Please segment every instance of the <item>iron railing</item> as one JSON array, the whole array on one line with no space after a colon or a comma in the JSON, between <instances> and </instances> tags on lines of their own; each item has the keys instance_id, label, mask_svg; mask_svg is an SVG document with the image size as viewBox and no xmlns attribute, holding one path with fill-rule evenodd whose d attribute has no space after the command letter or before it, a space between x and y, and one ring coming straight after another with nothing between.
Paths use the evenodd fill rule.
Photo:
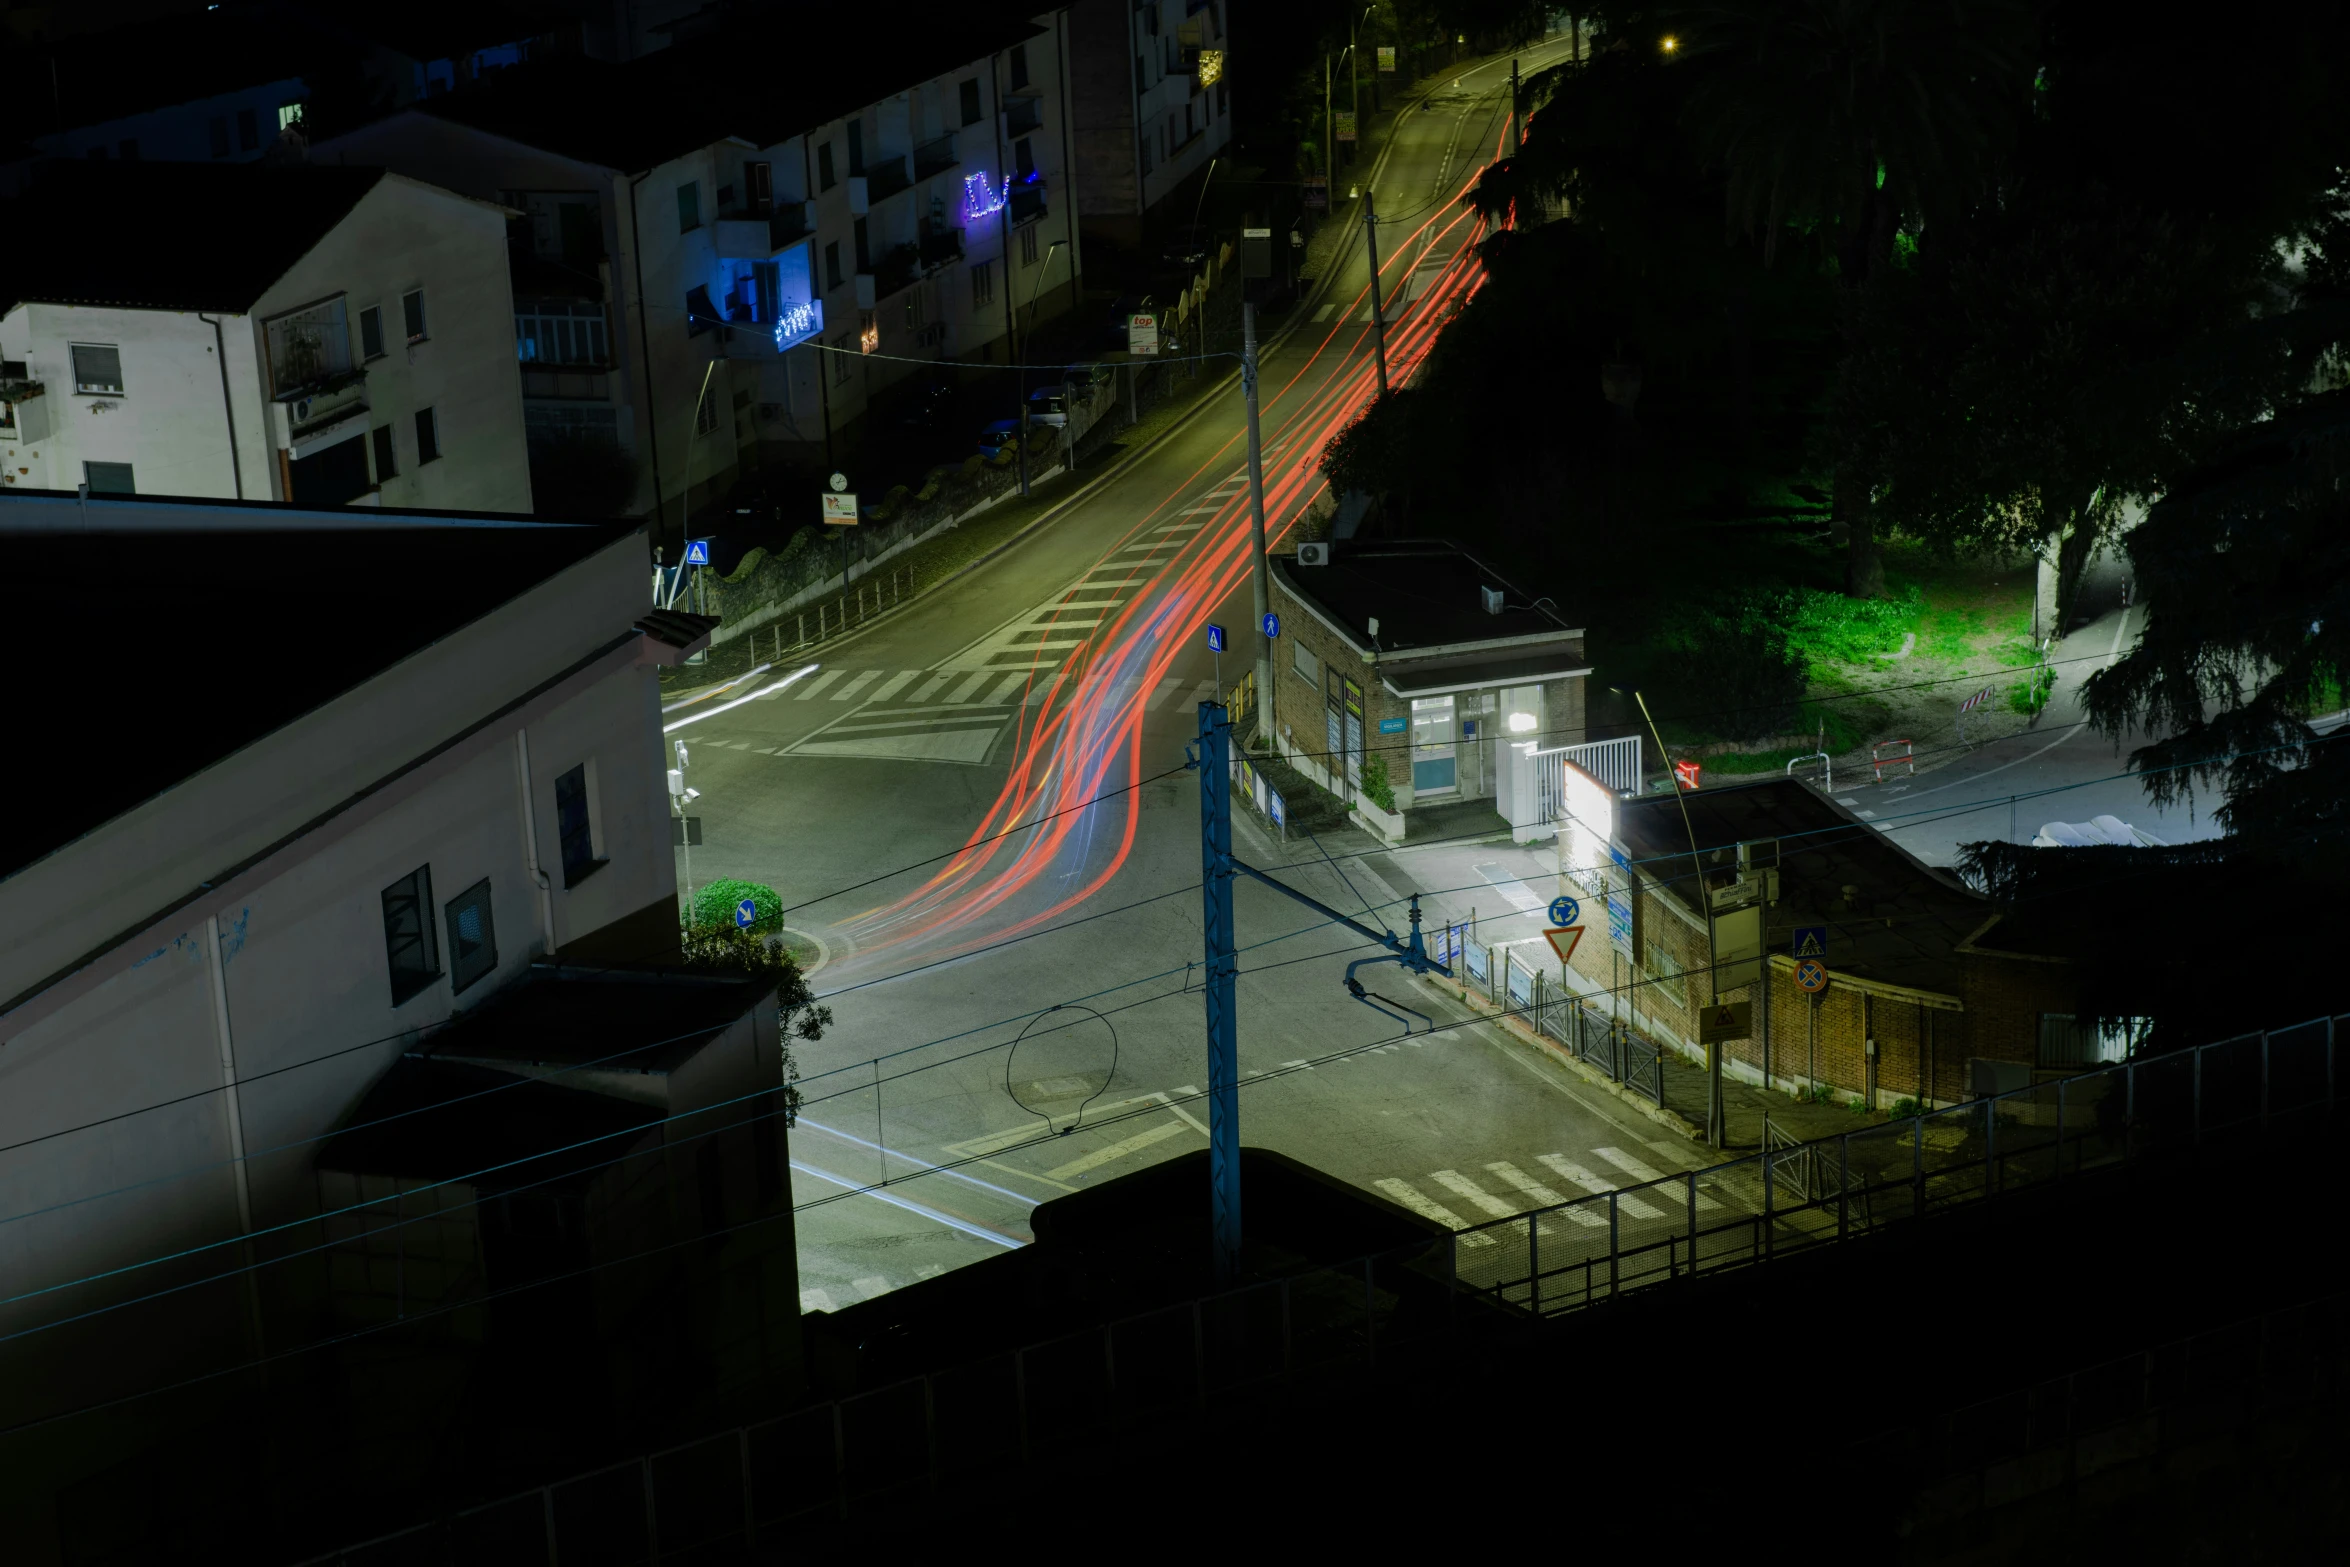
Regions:
<instances>
[{"instance_id":1,"label":"iron railing","mask_svg":"<svg viewBox=\"0 0 2350 1567\"><path fill-rule=\"evenodd\" d=\"M1796 1148L1779 1147L1708 1169L1479 1224L1460 1232L1458 1285L1539 1315L1563 1311L1691 1273L1755 1264L1867 1232L1907 1218L2042 1185L2204 1140L2215 1131L2333 1108L2336 1090L2335 1018L2328 1018L2055 1078L2007 1093L1872 1126Z\"/></svg>"},{"instance_id":2,"label":"iron railing","mask_svg":"<svg viewBox=\"0 0 2350 1567\"><path fill-rule=\"evenodd\" d=\"M1625 797L1639 794L1642 788L1640 739L1637 735L1583 743L1533 752L1543 822L1557 822L1565 816L1567 805L1563 763L1573 762L1607 788Z\"/></svg>"}]
</instances>

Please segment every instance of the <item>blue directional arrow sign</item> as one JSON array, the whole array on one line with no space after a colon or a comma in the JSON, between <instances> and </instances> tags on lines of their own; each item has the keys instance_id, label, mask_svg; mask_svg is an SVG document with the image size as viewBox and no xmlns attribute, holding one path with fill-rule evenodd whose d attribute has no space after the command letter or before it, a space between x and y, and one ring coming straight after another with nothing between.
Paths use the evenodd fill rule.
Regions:
<instances>
[{"instance_id":1,"label":"blue directional arrow sign","mask_svg":"<svg viewBox=\"0 0 2350 1567\"><path fill-rule=\"evenodd\" d=\"M1264 636L1268 639L1277 639L1280 633L1280 622L1277 613L1268 610L1262 617L1262 628Z\"/></svg>"},{"instance_id":2,"label":"blue directional arrow sign","mask_svg":"<svg viewBox=\"0 0 2350 1567\"><path fill-rule=\"evenodd\" d=\"M734 911L735 922L738 928L747 929L756 921L757 912L754 900L746 898L739 902Z\"/></svg>"},{"instance_id":3,"label":"blue directional arrow sign","mask_svg":"<svg viewBox=\"0 0 2350 1567\"><path fill-rule=\"evenodd\" d=\"M1576 924L1580 914L1579 901L1572 897L1562 895L1551 902L1548 908L1549 917L1553 926L1566 927Z\"/></svg>"},{"instance_id":4,"label":"blue directional arrow sign","mask_svg":"<svg viewBox=\"0 0 2350 1567\"><path fill-rule=\"evenodd\" d=\"M1226 649L1226 631L1221 625L1210 624L1206 627L1207 645L1211 652L1220 653Z\"/></svg>"},{"instance_id":5,"label":"blue directional arrow sign","mask_svg":"<svg viewBox=\"0 0 2350 1567\"><path fill-rule=\"evenodd\" d=\"M683 563L690 565L705 566L709 564L709 555L708 540L697 540L688 541Z\"/></svg>"}]
</instances>

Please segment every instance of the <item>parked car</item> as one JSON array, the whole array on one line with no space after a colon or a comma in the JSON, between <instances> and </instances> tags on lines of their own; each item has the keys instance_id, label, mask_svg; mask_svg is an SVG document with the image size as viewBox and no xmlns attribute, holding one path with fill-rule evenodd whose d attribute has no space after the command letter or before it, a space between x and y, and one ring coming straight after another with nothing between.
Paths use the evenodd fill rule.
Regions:
<instances>
[{"instance_id":1,"label":"parked car","mask_svg":"<svg viewBox=\"0 0 2350 1567\"><path fill-rule=\"evenodd\" d=\"M984 458L993 459L1015 448L1020 436L1020 420L1006 419L993 422L983 428L978 437L978 454Z\"/></svg>"},{"instance_id":2,"label":"parked car","mask_svg":"<svg viewBox=\"0 0 2350 1567\"><path fill-rule=\"evenodd\" d=\"M1114 378L1115 366L1097 362L1070 366L1065 369L1064 380L1073 399L1082 399L1090 394L1093 389L1110 384Z\"/></svg>"},{"instance_id":3,"label":"parked car","mask_svg":"<svg viewBox=\"0 0 2350 1567\"><path fill-rule=\"evenodd\" d=\"M1057 384L1035 388L1029 395L1029 420L1032 425L1060 428L1068 424L1068 388L1064 385Z\"/></svg>"}]
</instances>

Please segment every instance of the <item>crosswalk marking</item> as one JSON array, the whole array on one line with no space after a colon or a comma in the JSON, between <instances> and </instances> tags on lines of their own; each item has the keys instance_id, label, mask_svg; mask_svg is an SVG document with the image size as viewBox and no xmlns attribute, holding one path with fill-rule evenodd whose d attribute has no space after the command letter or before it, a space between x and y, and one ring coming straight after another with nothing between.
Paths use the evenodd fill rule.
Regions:
<instances>
[{"instance_id":1,"label":"crosswalk marking","mask_svg":"<svg viewBox=\"0 0 2350 1567\"><path fill-rule=\"evenodd\" d=\"M1150 530L1152 534L1161 535L1178 532L1190 533L1196 530L1196 525L1182 522L1175 522Z\"/></svg>"},{"instance_id":2,"label":"crosswalk marking","mask_svg":"<svg viewBox=\"0 0 2350 1567\"><path fill-rule=\"evenodd\" d=\"M889 700L920 676L920 671L916 670L900 671L872 692L872 700L880 702Z\"/></svg>"},{"instance_id":3,"label":"crosswalk marking","mask_svg":"<svg viewBox=\"0 0 2350 1567\"><path fill-rule=\"evenodd\" d=\"M1508 1185L1532 1198L1541 1206L1557 1208L1573 1200L1530 1178L1514 1165L1506 1161L1495 1161L1484 1167ZM1567 1220L1587 1228L1605 1228L1606 1219L1583 1208L1563 1209Z\"/></svg>"},{"instance_id":4,"label":"crosswalk marking","mask_svg":"<svg viewBox=\"0 0 2350 1567\"><path fill-rule=\"evenodd\" d=\"M759 747L754 749L756 754L767 755L772 755L776 754L775 748L771 747Z\"/></svg>"},{"instance_id":5,"label":"crosswalk marking","mask_svg":"<svg viewBox=\"0 0 2350 1567\"><path fill-rule=\"evenodd\" d=\"M840 678L843 671L836 669L821 672L800 688L796 695L796 700L807 701L813 698L831 682Z\"/></svg>"},{"instance_id":6,"label":"crosswalk marking","mask_svg":"<svg viewBox=\"0 0 2350 1567\"><path fill-rule=\"evenodd\" d=\"M1203 679L1198 683L1193 692L1189 707L1196 709L1199 703L1209 700L1215 692L1215 682L1211 679Z\"/></svg>"},{"instance_id":7,"label":"crosswalk marking","mask_svg":"<svg viewBox=\"0 0 2350 1567\"><path fill-rule=\"evenodd\" d=\"M927 701L933 696L952 678L948 672L934 675L912 694L911 700L918 703Z\"/></svg>"},{"instance_id":8,"label":"crosswalk marking","mask_svg":"<svg viewBox=\"0 0 2350 1567\"><path fill-rule=\"evenodd\" d=\"M1597 1195L1619 1190L1618 1183L1610 1181L1581 1165L1555 1154L1539 1155L1539 1162L1574 1183ZM1621 1212L1637 1218L1658 1219L1666 1217L1663 1211L1637 1197L1627 1195L1619 1198L1617 1204Z\"/></svg>"},{"instance_id":9,"label":"crosswalk marking","mask_svg":"<svg viewBox=\"0 0 2350 1567\"><path fill-rule=\"evenodd\" d=\"M1032 708L1042 706L1067 676L1057 673L1046 679L1037 681L1029 693L1024 705Z\"/></svg>"},{"instance_id":10,"label":"crosswalk marking","mask_svg":"<svg viewBox=\"0 0 2350 1567\"><path fill-rule=\"evenodd\" d=\"M1216 501L1205 504L1194 506L1178 513L1182 516L1192 516L1217 513L1224 509L1225 501Z\"/></svg>"},{"instance_id":11,"label":"crosswalk marking","mask_svg":"<svg viewBox=\"0 0 2350 1567\"><path fill-rule=\"evenodd\" d=\"M947 699L950 703L961 703L969 701L980 686L986 682L989 672L983 670L970 675L954 689Z\"/></svg>"},{"instance_id":12,"label":"crosswalk marking","mask_svg":"<svg viewBox=\"0 0 2350 1567\"><path fill-rule=\"evenodd\" d=\"M1185 1130L1185 1124L1178 1120L1170 1120L1100 1149L1046 1172L1048 1179L1064 1180L1128 1156Z\"/></svg>"},{"instance_id":13,"label":"crosswalk marking","mask_svg":"<svg viewBox=\"0 0 2350 1567\"><path fill-rule=\"evenodd\" d=\"M1520 1211L1518 1207L1486 1191L1471 1180L1455 1171L1447 1169L1431 1172L1430 1178L1491 1216L1503 1218L1513 1217Z\"/></svg>"},{"instance_id":14,"label":"crosswalk marking","mask_svg":"<svg viewBox=\"0 0 2350 1567\"><path fill-rule=\"evenodd\" d=\"M1388 1178L1373 1182L1376 1188L1407 1209L1456 1231L1467 1230L1469 1221L1428 1198L1408 1183L1398 1179ZM1461 1236L1461 1245L1492 1245L1493 1238L1480 1232Z\"/></svg>"},{"instance_id":15,"label":"crosswalk marking","mask_svg":"<svg viewBox=\"0 0 2350 1567\"><path fill-rule=\"evenodd\" d=\"M1007 675L990 694L986 701L992 705L1003 705L1032 678L1026 670Z\"/></svg>"},{"instance_id":16,"label":"crosswalk marking","mask_svg":"<svg viewBox=\"0 0 2350 1567\"><path fill-rule=\"evenodd\" d=\"M1322 306L1313 317L1313 321L1318 324L1327 322L1338 307L1337 303L1333 301Z\"/></svg>"},{"instance_id":17,"label":"crosswalk marking","mask_svg":"<svg viewBox=\"0 0 2350 1567\"><path fill-rule=\"evenodd\" d=\"M1156 692L1145 704L1146 710L1155 711L1165 703L1181 685L1180 679L1170 678L1161 681Z\"/></svg>"},{"instance_id":18,"label":"crosswalk marking","mask_svg":"<svg viewBox=\"0 0 2350 1567\"><path fill-rule=\"evenodd\" d=\"M1593 1150L1596 1155L1629 1175L1639 1184L1666 1180L1665 1174L1620 1149L1611 1147L1600 1147ZM1699 1209L1719 1209L1721 1204L1699 1191L1696 1198Z\"/></svg>"},{"instance_id":19,"label":"crosswalk marking","mask_svg":"<svg viewBox=\"0 0 2350 1567\"><path fill-rule=\"evenodd\" d=\"M877 670L868 670L857 675L845 682L831 694L834 701L851 701L860 689L880 676L884 672Z\"/></svg>"},{"instance_id":20,"label":"crosswalk marking","mask_svg":"<svg viewBox=\"0 0 2350 1567\"><path fill-rule=\"evenodd\" d=\"M1075 630L1095 627L1111 617L1109 609L1105 606L1102 613L1071 613L1059 608L1051 608L1034 623L1040 628L1059 630ZM1091 611L1095 606L1075 606L1082 611Z\"/></svg>"}]
</instances>

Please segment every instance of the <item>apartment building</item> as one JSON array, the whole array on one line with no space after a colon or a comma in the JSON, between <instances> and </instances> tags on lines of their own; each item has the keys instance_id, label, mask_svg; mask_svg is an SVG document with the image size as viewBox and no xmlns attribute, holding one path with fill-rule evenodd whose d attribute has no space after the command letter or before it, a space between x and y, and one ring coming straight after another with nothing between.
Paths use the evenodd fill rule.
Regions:
<instances>
[{"instance_id":1,"label":"apartment building","mask_svg":"<svg viewBox=\"0 0 2350 1567\"><path fill-rule=\"evenodd\" d=\"M819 454L879 396L929 365L999 358L1016 309L1026 325L1074 303L1082 264L1068 182L1067 64L1053 22L986 13L936 17L883 52L870 49L862 19L749 16L622 64L578 56L532 62L475 91L435 99L312 147L314 164L387 166L523 212L513 253L514 343L533 439L609 441L636 462L634 513L659 515L663 539L680 539L685 515L767 456ZM781 86L777 60L820 61Z\"/></svg>"},{"instance_id":2,"label":"apartment building","mask_svg":"<svg viewBox=\"0 0 2350 1567\"><path fill-rule=\"evenodd\" d=\"M26 239L0 261L0 488L279 501L311 506L378 505L524 513L532 508L519 376L511 348L505 210L383 170L110 161L52 164L29 192L0 206L0 229ZM158 258L156 236L204 237Z\"/></svg>"},{"instance_id":3,"label":"apartment building","mask_svg":"<svg viewBox=\"0 0 2350 1567\"><path fill-rule=\"evenodd\" d=\"M1231 142L1231 114L1225 0L1080 0L1066 10L1076 120L1083 129L1075 172L1082 225L1108 243L1127 249L1189 219L1190 203L1169 200L1182 190L1196 197L1196 182Z\"/></svg>"}]
</instances>

